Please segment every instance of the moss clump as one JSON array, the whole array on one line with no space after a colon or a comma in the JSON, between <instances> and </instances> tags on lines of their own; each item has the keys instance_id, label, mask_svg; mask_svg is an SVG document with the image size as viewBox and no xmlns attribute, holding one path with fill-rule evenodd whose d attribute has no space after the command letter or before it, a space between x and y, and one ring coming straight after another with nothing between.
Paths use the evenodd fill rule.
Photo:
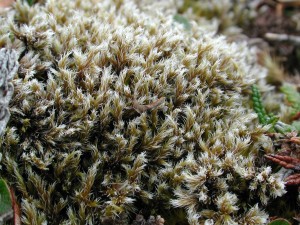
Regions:
<instances>
[{"instance_id":1,"label":"moss clump","mask_svg":"<svg viewBox=\"0 0 300 225\"><path fill-rule=\"evenodd\" d=\"M243 95L258 78L260 69L252 64L247 51L234 44L228 45L222 37L213 38L194 28L188 33L170 17L152 13L142 13L132 1L101 1L89 0L59 1L49 0L44 5L36 4L31 7L17 0L14 10L0 21L0 47L13 47L18 53L20 66L17 77L13 80L15 91L10 107L11 117L7 130L1 142L1 148L3 169L1 173L15 189L22 208L22 223L27 224L104 224L109 222L116 224L120 219L127 223L134 219L134 214L161 215L168 221L165 215L170 211L174 212L174 217L183 215L181 207L186 209L186 220L191 224L213 223L218 224L265 224L268 216L263 210L270 197L281 196L284 192L284 185L261 161L256 160L259 150L271 151L271 141L262 134L266 129L254 124L257 116L244 106L249 99Z\"/></svg>"}]
</instances>

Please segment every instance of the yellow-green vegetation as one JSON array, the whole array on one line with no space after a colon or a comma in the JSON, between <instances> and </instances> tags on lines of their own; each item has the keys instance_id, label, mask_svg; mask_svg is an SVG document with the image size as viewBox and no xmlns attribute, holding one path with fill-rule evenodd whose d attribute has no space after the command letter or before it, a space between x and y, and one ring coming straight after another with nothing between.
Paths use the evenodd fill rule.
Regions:
<instances>
[{"instance_id":1,"label":"yellow-green vegetation","mask_svg":"<svg viewBox=\"0 0 300 225\"><path fill-rule=\"evenodd\" d=\"M130 224L136 214L162 216L168 224L183 223L196 224L266 224L269 218L266 209L271 199L285 194L284 183L260 157L261 152L272 153L272 141L263 134L268 129L258 124L257 117L249 105L250 99L249 92L253 83L263 82L265 71L256 62L254 55L244 45L228 44L223 37L213 37L205 34L200 27L194 27L188 32L170 16L164 16L157 6L157 12L145 12L132 1L94 0L50 0L31 6L18 0L13 10L0 18L0 47L16 49L20 66L17 76L13 80L15 91L10 106L11 118L1 142L2 164L1 174L15 190L21 208L22 224Z\"/></svg>"}]
</instances>

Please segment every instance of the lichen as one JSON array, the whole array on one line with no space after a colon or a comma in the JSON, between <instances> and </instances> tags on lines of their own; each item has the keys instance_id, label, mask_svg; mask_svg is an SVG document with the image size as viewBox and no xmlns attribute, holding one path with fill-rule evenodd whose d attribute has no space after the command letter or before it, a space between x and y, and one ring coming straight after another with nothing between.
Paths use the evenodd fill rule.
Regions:
<instances>
[{"instance_id":1,"label":"lichen","mask_svg":"<svg viewBox=\"0 0 300 225\"><path fill-rule=\"evenodd\" d=\"M79 1L48 0L45 4L36 4L31 7L18 0L11 15L0 19L1 46L11 46L18 52L20 68L17 75L13 80L15 91L10 107L11 117L7 130L1 141L1 151L3 155L3 169L1 173L15 190L21 205L23 224L104 224L108 221L118 221L121 217L124 223L130 223L135 214L149 215L161 215L168 224L170 220L166 212L173 212L173 217L182 216L181 209L186 209L185 220L192 224L265 224L268 218L264 208L270 199L284 194L284 183L260 160L256 160L261 151L272 152L271 140L263 134L268 129L258 125L255 113L246 106L251 85L264 77L264 71L252 63L248 49L237 44L228 44L224 38L205 34L201 28L194 27L189 33L179 24L175 23L172 16L165 16L160 12L145 12L132 1L95 0ZM140 111L137 106L149 106Z\"/></svg>"},{"instance_id":2,"label":"lichen","mask_svg":"<svg viewBox=\"0 0 300 225\"><path fill-rule=\"evenodd\" d=\"M2 136L6 127L8 121L10 116L10 113L8 109L9 101L10 101L13 94L13 89L14 91L13 85L11 82L16 73L18 69L18 63L16 53L14 50L11 50L2 48L1 50L0 48L0 136Z\"/></svg>"}]
</instances>

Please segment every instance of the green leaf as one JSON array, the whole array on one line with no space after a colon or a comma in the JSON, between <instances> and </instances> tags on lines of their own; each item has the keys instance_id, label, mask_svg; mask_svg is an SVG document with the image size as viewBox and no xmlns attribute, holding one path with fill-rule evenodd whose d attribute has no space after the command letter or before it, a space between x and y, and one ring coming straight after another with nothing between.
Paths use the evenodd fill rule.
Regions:
<instances>
[{"instance_id":1,"label":"green leaf","mask_svg":"<svg viewBox=\"0 0 300 225\"><path fill-rule=\"evenodd\" d=\"M284 219L276 219L274 220L267 225L290 225L292 224L288 221Z\"/></svg>"},{"instance_id":2,"label":"green leaf","mask_svg":"<svg viewBox=\"0 0 300 225\"><path fill-rule=\"evenodd\" d=\"M0 179L0 215L4 214L5 213L12 209L12 204L10 196L10 192L8 187L6 183L3 179Z\"/></svg>"},{"instance_id":3,"label":"green leaf","mask_svg":"<svg viewBox=\"0 0 300 225\"><path fill-rule=\"evenodd\" d=\"M175 16L173 17L175 21L184 25L184 27L186 30L190 30L191 29L191 25L188 20L188 19L183 16L179 14L175 14L177 15L173 15Z\"/></svg>"}]
</instances>

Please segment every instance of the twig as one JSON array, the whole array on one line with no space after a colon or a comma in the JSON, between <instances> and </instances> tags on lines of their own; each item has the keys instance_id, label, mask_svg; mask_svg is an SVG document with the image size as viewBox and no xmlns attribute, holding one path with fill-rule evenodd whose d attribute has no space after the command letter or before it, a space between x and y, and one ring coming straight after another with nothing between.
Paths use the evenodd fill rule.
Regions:
<instances>
[{"instance_id":1,"label":"twig","mask_svg":"<svg viewBox=\"0 0 300 225\"><path fill-rule=\"evenodd\" d=\"M300 36L291 35L285 34L267 33L266 32L265 37L266 39L270 41L276 41L280 42L284 41L286 42L290 42L296 45L300 45Z\"/></svg>"}]
</instances>

